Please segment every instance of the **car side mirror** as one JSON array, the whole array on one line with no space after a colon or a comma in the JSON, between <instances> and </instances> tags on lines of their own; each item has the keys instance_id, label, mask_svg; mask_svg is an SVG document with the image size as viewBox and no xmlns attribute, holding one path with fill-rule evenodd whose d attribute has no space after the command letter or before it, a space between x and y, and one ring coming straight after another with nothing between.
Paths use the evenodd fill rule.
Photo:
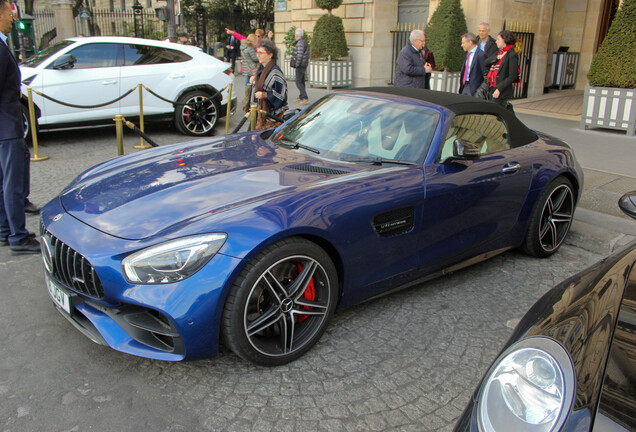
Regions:
<instances>
[{"instance_id":1,"label":"car side mirror","mask_svg":"<svg viewBox=\"0 0 636 432\"><path fill-rule=\"evenodd\" d=\"M292 118L293 117L301 111L300 109L289 109L291 110L287 110L283 115L282 118L285 122Z\"/></svg>"},{"instance_id":2,"label":"car side mirror","mask_svg":"<svg viewBox=\"0 0 636 432\"><path fill-rule=\"evenodd\" d=\"M463 139L455 139L453 143L453 158L463 160L475 160L479 159L480 155L480 151L477 145L473 143Z\"/></svg>"},{"instance_id":3,"label":"car side mirror","mask_svg":"<svg viewBox=\"0 0 636 432\"><path fill-rule=\"evenodd\" d=\"M69 54L64 54L57 58L53 63L52 68L58 70L71 69L77 61L75 57Z\"/></svg>"},{"instance_id":4,"label":"car side mirror","mask_svg":"<svg viewBox=\"0 0 636 432\"><path fill-rule=\"evenodd\" d=\"M627 215L635 219L636 219L636 191L632 191L625 194L620 198L618 203L621 210Z\"/></svg>"}]
</instances>

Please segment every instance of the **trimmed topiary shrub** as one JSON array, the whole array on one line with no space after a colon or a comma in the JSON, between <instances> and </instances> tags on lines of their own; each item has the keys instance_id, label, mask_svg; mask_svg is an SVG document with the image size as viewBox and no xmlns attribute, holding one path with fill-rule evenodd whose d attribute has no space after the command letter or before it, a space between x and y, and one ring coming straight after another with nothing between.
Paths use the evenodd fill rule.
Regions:
<instances>
[{"instance_id":1,"label":"trimmed topiary shrub","mask_svg":"<svg viewBox=\"0 0 636 432\"><path fill-rule=\"evenodd\" d=\"M316 3L320 8L328 10L328 13L320 17L315 24L313 34L311 46L311 59L327 58L329 55L334 59L344 57L348 55L348 49L342 20L339 16L332 15L331 10L340 6L343 0L317 0Z\"/></svg>"},{"instance_id":2,"label":"trimmed topiary shrub","mask_svg":"<svg viewBox=\"0 0 636 432\"><path fill-rule=\"evenodd\" d=\"M607 35L593 59L587 76L591 86L603 87L636 88L636 0L624 0L616 15L610 27Z\"/></svg>"},{"instance_id":3,"label":"trimmed topiary shrub","mask_svg":"<svg viewBox=\"0 0 636 432\"><path fill-rule=\"evenodd\" d=\"M466 58L466 54L461 46L461 37L468 31L464 12L460 0L441 0L425 29L426 39L426 46L432 51L435 58L436 65L436 69L440 71L446 69L450 72L459 72Z\"/></svg>"}]
</instances>

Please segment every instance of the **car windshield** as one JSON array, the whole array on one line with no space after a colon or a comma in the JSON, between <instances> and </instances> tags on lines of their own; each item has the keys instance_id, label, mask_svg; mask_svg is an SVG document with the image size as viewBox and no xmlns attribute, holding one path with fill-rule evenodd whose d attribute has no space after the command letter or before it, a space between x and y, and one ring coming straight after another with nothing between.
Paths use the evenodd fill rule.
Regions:
<instances>
[{"instance_id":1,"label":"car windshield","mask_svg":"<svg viewBox=\"0 0 636 432\"><path fill-rule=\"evenodd\" d=\"M432 110L419 106L370 98L365 96L339 95L335 94L324 97L306 111L280 129L271 139L275 144L309 147L319 151L322 157L358 162L391 161L418 162L422 161L428 149L439 120L439 114Z\"/></svg>"},{"instance_id":2,"label":"car windshield","mask_svg":"<svg viewBox=\"0 0 636 432\"><path fill-rule=\"evenodd\" d=\"M23 66L30 67L36 67L39 65L52 55L56 53L67 46L76 42L69 40L64 40L57 43L28 58L20 64Z\"/></svg>"}]
</instances>

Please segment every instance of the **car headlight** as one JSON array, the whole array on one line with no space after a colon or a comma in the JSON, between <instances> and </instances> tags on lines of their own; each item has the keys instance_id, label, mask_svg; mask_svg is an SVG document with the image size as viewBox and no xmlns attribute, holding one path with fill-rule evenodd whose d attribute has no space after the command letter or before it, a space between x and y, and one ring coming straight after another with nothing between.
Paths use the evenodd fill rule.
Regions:
<instances>
[{"instance_id":1,"label":"car headlight","mask_svg":"<svg viewBox=\"0 0 636 432\"><path fill-rule=\"evenodd\" d=\"M480 430L484 432L512 430L520 432L546 432L560 429L567 417L574 399L575 387L575 377L571 359L566 350L555 340L544 337L531 337L516 343L507 349L489 370L479 395L478 406L478 418Z\"/></svg>"},{"instance_id":2,"label":"car headlight","mask_svg":"<svg viewBox=\"0 0 636 432\"><path fill-rule=\"evenodd\" d=\"M222 233L207 234L192 236L170 241L138 251L125 258L122 262L123 273L130 283L145 284L173 283L184 279L192 275L202 268L218 251L225 242L227 235Z\"/></svg>"}]
</instances>

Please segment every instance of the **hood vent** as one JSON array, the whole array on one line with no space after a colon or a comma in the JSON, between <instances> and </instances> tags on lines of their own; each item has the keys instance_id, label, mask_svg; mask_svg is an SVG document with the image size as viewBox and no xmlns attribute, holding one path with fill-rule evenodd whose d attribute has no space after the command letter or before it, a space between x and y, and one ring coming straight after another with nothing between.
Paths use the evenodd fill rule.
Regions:
<instances>
[{"instance_id":1,"label":"hood vent","mask_svg":"<svg viewBox=\"0 0 636 432\"><path fill-rule=\"evenodd\" d=\"M406 208L398 209L376 215L373 220L373 225L376 232L382 237L392 237L409 232L413 228L414 220L414 207L408 207Z\"/></svg>"},{"instance_id":2,"label":"hood vent","mask_svg":"<svg viewBox=\"0 0 636 432\"><path fill-rule=\"evenodd\" d=\"M352 173L348 171L330 168L308 164L297 165L289 166L288 168L296 170L314 173L333 175L343 175Z\"/></svg>"},{"instance_id":3,"label":"hood vent","mask_svg":"<svg viewBox=\"0 0 636 432\"><path fill-rule=\"evenodd\" d=\"M240 140L230 140L222 142L222 146L224 148L229 148L236 147L242 144L242 141Z\"/></svg>"}]
</instances>

